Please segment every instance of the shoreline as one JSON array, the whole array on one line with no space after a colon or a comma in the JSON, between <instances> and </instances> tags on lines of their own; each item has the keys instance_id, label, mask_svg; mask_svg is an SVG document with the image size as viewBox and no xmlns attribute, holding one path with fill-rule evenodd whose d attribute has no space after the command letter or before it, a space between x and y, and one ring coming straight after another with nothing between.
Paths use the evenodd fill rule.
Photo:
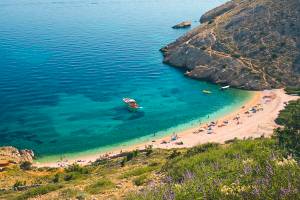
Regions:
<instances>
[{"instance_id":1,"label":"shoreline","mask_svg":"<svg viewBox=\"0 0 300 200\"><path fill-rule=\"evenodd\" d=\"M214 123L209 123L210 119L206 120L209 122L199 124L176 133L176 140L171 141L171 133L160 138L153 138L153 141L150 141L133 144L125 147L123 146L117 147L112 150L103 152L93 153L87 155L75 156L67 160L67 159L55 162L52 161L39 163L40 162L34 162L33 166L40 167L64 167L74 163L77 163L81 165L87 165L102 157L111 157L126 152L136 150L142 150L146 148L146 146L152 145L153 148L169 149L176 148L187 148L195 146L199 144L210 142L224 143L226 141L236 138L240 139L252 137L270 136L273 132L274 128L278 127L274 121L278 114L284 107L285 102L298 98L298 97L286 95L283 89L275 89L277 90L259 91L253 92L252 97L247 101L242 106L223 116L212 119ZM251 109L255 109L255 113L252 113Z\"/></svg>"}]
</instances>

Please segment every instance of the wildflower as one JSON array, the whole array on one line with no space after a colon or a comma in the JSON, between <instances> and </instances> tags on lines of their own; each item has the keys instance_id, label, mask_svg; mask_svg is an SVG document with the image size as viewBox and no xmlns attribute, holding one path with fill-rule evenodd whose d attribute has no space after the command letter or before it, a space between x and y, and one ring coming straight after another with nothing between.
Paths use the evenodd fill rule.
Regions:
<instances>
[{"instance_id":1,"label":"wildflower","mask_svg":"<svg viewBox=\"0 0 300 200\"><path fill-rule=\"evenodd\" d=\"M255 162L254 161L253 159L246 158L248 159L242 161L242 162L244 165L247 164L251 165Z\"/></svg>"},{"instance_id":2,"label":"wildflower","mask_svg":"<svg viewBox=\"0 0 300 200\"><path fill-rule=\"evenodd\" d=\"M226 185L225 185L221 188L221 192L227 195L229 195L233 193L234 192L232 188Z\"/></svg>"},{"instance_id":3,"label":"wildflower","mask_svg":"<svg viewBox=\"0 0 300 200\"><path fill-rule=\"evenodd\" d=\"M276 165L281 167L286 166L296 165L297 163L297 161L290 156L286 159L286 158L281 159L283 160L276 160L275 163Z\"/></svg>"},{"instance_id":4,"label":"wildflower","mask_svg":"<svg viewBox=\"0 0 300 200\"><path fill-rule=\"evenodd\" d=\"M195 176L191 171L187 170L185 174L184 172L183 180L186 181L193 179Z\"/></svg>"},{"instance_id":5,"label":"wildflower","mask_svg":"<svg viewBox=\"0 0 300 200\"><path fill-rule=\"evenodd\" d=\"M248 191L250 188L250 186L246 186L237 184L236 183L232 183L230 186L224 185L222 186L221 191L223 193L226 195L233 195Z\"/></svg>"},{"instance_id":6,"label":"wildflower","mask_svg":"<svg viewBox=\"0 0 300 200\"><path fill-rule=\"evenodd\" d=\"M168 189L168 190L164 192L163 197L164 200L174 200L175 198L175 194L172 190Z\"/></svg>"},{"instance_id":7,"label":"wildflower","mask_svg":"<svg viewBox=\"0 0 300 200\"><path fill-rule=\"evenodd\" d=\"M167 176L165 179L166 183L170 183L168 184L172 183L173 180L171 176Z\"/></svg>"},{"instance_id":8,"label":"wildflower","mask_svg":"<svg viewBox=\"0 0 300 200\"><path fill-rule=\"evenodd\" d=\"M179 189L183 186L180 184L176 184L178 183L174 184L174 187L177 189Z\"/></svg>"},{"instance_id":9,"label":"wildflower","mask_svg":"<svg viewBox=\"0 0 300 200\"><path fill-rule=\"evenodd\" d=\"M247 165L245 165L243 169L244 174L250 174L252 171L252 167ZM243 176L242 173L241 176Z\"/></svg>"}]
</instances>

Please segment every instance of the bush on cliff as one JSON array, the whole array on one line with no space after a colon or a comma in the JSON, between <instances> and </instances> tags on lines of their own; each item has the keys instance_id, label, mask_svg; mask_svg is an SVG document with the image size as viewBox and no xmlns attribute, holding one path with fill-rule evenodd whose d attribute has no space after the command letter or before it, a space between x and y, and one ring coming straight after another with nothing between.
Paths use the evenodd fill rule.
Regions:
<instances>
[{"instance_id":1,"label":"bush on cliff","mask_svg":"<svg viewBox=\"0 0 300 200\"><path fill-rule=\"evenodd\" d=\"M296 100L298 101L293 101L289 102L289 103L284 110L280 112L279 117L275 120L279 124L284 126L275 130L275 134L278 142L278 145L283 149L286 154L290 154L298 158L300 158L300 100Z\"/></svg>"}]
</instances>

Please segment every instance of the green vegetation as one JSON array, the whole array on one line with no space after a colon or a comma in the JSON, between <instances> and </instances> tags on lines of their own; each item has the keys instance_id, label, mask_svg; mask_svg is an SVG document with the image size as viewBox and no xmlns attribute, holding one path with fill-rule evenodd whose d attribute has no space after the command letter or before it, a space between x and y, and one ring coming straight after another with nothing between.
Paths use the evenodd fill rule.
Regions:
<instances>
[{"instance_id":1,"label":"green vegetation","mask_svg":"<svg viewBox=\"0 0 300 200\"><path fill-rule=\"evenodd\" d=\"M131 170L124 173L121 177L122 178L126 178L134 176L138 176L152 171L158 168L156 166L152 167L154 166L144 166L142 167L135 168Z\"/></svg>"},{"instance_id":2,"label":"green vegetation","mask_svg":"<svg viewBox=\"0 0 300 200\"><path fill-rule=\"evenodd\" d=\"M219 146L208 148L205 152L190 155L187 153L179 156L169 161L164 168L167 175L163 184L159 187L146 190L147 191L129 195L128 199L151 199L155 200L164 199L232 199L275 199L279 197L282 199L299 199L300 195L298 191L300 184L299 174L300 168L296 161L292 158L285 159L276 145L276 141L272 139L258 139L254 140L237 141L227 146L217 147ZM188 152L197 152L201 146L193 150Z\"/></svg>"},{"instance_id":3,"label":"green vegetation","mask_svg":"<svg viewBox=\"0 0 300 200\"><path fill-rule=\"evenodd\" d=\"M59 197L62 199L70 199L76 197L78 199L79 196L83 196L83 193L81 193L77 190L75 189L71 189L70 188L62 190L59 194Z\"/></svg>"},{"instance_id":4,"label":"green vegetation","mask_svg":"<svg viewBox=\"0 0 300 200\"><path fill-rule=\"evenodd\" d=\"M36 196L45 194L50 192L53 191L60 189L63 186L58 185L50 184L49 185L41 186L42 187L33 188L28 190L24 193L16 198L17 200L21 200L25 199L24 200L29 198L36 197Z\"/></svg>"},{"instance_id":5,"label":"green vegetation","mask_svg":"<svg viewBox=\"0 0 300 200\"><path fill-rule=\"evenodd\" d=\"M164 165L163 169L166 176L160 185L154 188L153 187L141 192L132 193L126 198L137 200L151 200L176 199L180 200L207 199L281 199L300 199L300 195L299 191L300 185L300 167L297 158L299 158L300 133L299 128L300 101L291 101L284 111L282 111L276 121L284 127L275 130L275 137L271 139L261 138L253 140L232 140L225 145L211 144L205 144L189 149L184 153L178 154L173 152L169 158L168 162Z\"/></svg>"},{"instance_id":6,"label":"green vegetation","mask_svg":"<svg viewBox=\"0 0 300 200\"><path fill-rule=\"evenodd\" d=\"M91 194L97 194L109 189L113 188L116 185L109 180L107 179L103 179L98 181L97 182L90 185L85 188L85 191Z\"/></svg>"},{"instance_id":7,"label":"green vegetation","mask_svg":"<svg viewBox=\"0 0 300 200\"><path fill-rule=\"evenodd\" d=\"M28 161L24 161L26 162L22 162L20 165L20 168L24 170L29 170L31 167L32 163Z\"/></svg>"},{"instance_id":8,"label":"green vegetation","mask_svg":"<svg viewBox=\"0 0 300 200\"><path fill-rule=\"evenodd\" d=\"M236 53L232 54L232 57L236 58L240 58L242 56L240 55L241 54Z\"/></svg>"},{"instance_id":9,"label":"green vegetation","mask_svg":"<svg viewBox=\"0 0 300 200\"><path fill-rule=\"evenodd\" d=\"M149 177L145 174L142 175L137 177L133 179L133 183L137 186L140 186L146 183L147 182Z\"/></svg>"},{"instance_id":10,"label":"green vegetation","mask_svg":"<svg viewBox=\"0 0 300 200\"><path fill-rule=\"evenodd\" d=\"M17 180L13 186L14 191L15 190L18 190L18 188L26 185L26 181L21 181Z\"/></svg>"},{"instance_id":11,"label":"green vegetation","mask_svg":"<svg viewBox=\"0 0 300 200\"><path fill-rule=\"evenodd\" d=\"M296 100L298 101L292 101L286 106L285 110L281 111L278 118L276 120L277 124L284 125L284 127L275 129L275 133L279 146L283 149L286 155L291 155L299 159L300 157L300 100Z\"/></svg>"},{"instance_id":12,"label":"green vegetation","mask_svg":"<svg viewBox=\"0 0 300 200\"><path fill-rule=\"evenodd\" d=\"M287 94L291 94L300 96L300 88L292 87L289 87L285 88L285 90Z\"/></svg>"}]
</instances>

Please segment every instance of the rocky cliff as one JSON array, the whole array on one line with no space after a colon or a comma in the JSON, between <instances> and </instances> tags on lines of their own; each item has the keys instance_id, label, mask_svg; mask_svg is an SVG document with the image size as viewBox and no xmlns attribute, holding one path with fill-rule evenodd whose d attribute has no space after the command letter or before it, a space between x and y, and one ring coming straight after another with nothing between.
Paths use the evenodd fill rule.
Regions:
<instances>
[{"instance_id":1,"label":"rocky cliff","mask_svg":"<svg viewBox=\"0 0 300 200\"><path fill-rule=\"evenodd\" d=\"M278 1L270 0L233 0L204 14L200 20L203 23L198 27L192 30L172 43L161 49L164 56L164 62L173 66L186 68L190 77L221 84L228 84L234 87L246 89L260 90L285 86L300 86L300 0L282 0Z\"/></svg>"},{"instance_id":2,"label":"rocky cliff","mask_svg":"<svg viewBox=\"0 0 300 200\"><path fill-rule=\"evenodd\" d=\"M0 167L4 167L9 165L12 164L19 164L26 161L31 162L33 161L34 154L33 151L25 149L26 150L18 150L17 148L9 146L5 146L7 147L0 147Z\"/></svg>"}]
</instances>

